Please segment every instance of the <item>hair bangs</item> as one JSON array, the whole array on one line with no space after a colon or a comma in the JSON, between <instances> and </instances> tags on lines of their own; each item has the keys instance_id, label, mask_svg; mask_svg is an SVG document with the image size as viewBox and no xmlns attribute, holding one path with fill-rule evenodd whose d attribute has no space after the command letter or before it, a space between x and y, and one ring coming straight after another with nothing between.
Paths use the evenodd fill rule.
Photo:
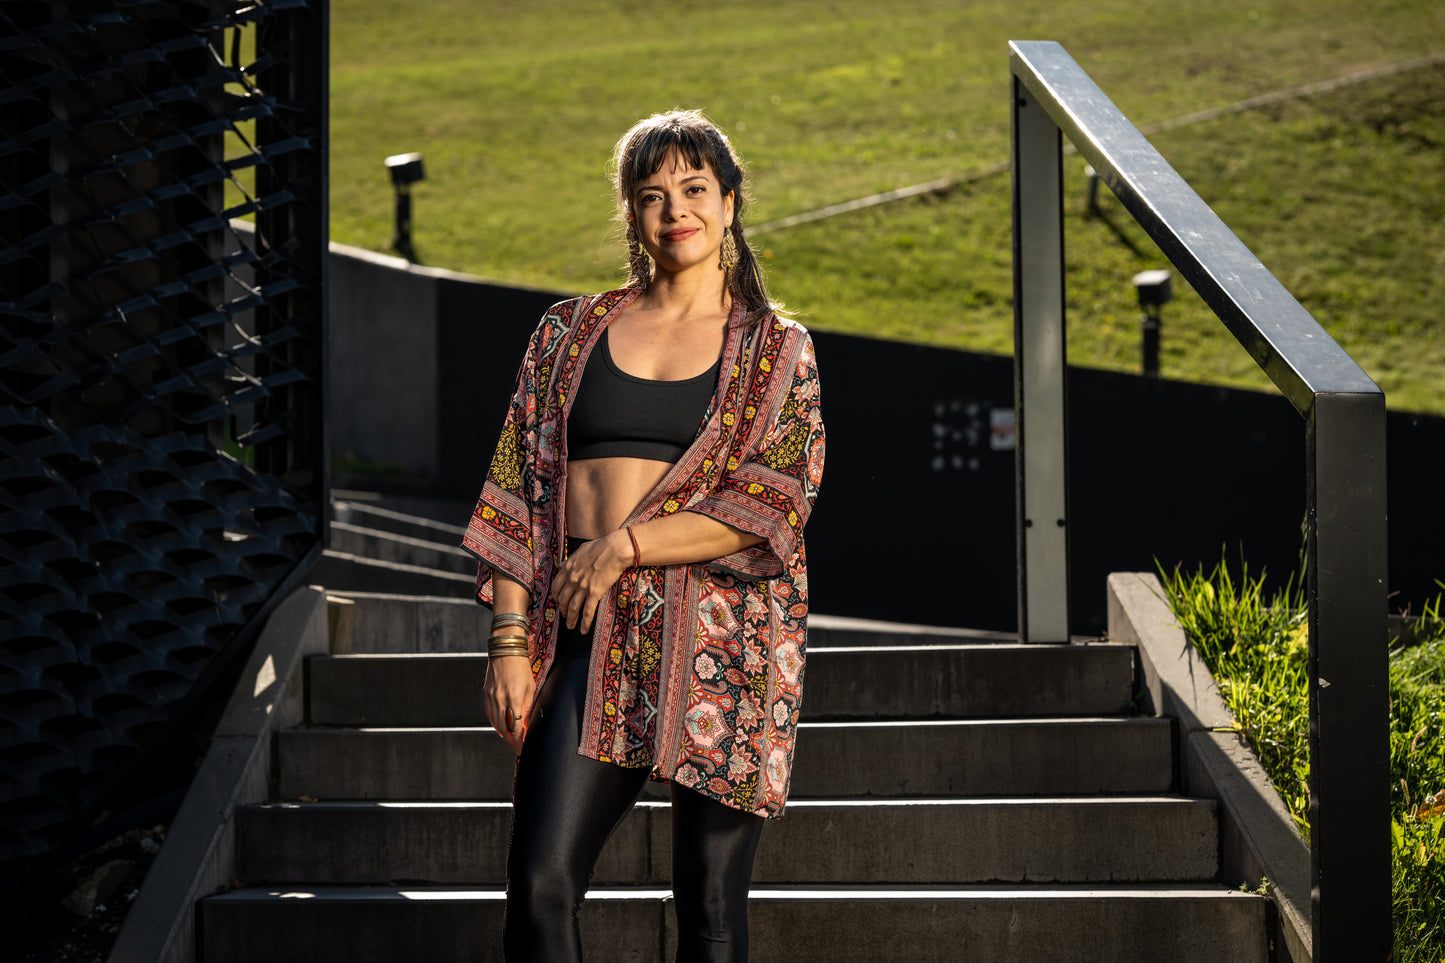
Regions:
<instances>
[{"instance_id":1,"label":"hair bangs","mask_svg":"<svg viewBox=\"0 0 1445 963\"><path fill-rule=\"evenodd\" d=\"M710 169L716 175L718 166L714 145L709 144L705 132L673 123L657 125L639 132L624 160L626 166L622 172L623 188L629 195L638 184L660 171L671 155L681 157L691 169Z\"/></svg>"}]
</instances>

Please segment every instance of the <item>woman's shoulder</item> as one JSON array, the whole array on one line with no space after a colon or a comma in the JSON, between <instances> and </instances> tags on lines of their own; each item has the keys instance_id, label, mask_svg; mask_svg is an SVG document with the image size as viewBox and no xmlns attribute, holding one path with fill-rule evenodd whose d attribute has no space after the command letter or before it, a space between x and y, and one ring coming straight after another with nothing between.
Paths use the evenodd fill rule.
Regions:
<instances>
[{"instance_id":1,"label":"woman's shoulder","mask_svg":"<svg viewBox=\"0 0 1445 963\"><path fill-rule=\"evenodd\" d=\"M630 289L623 288L616 290L567 298L552 304L543 314L532 336L534 347L545 350L547 346L554 345L558 338L574 329L581 318L591 310L607 311L610 305L626 295Z\"/></svg>"},{"instance_id":2,"label":"woman's shoulder","mask_svg":"<svg viewBox=\"0 0 1445 963\"><path fill-rule=\"evenodd\" d=\"M757 331L774 331L806 336L808 332L801 322L784 312L781 305L770 303L758 308L744 307L740 313L733 315L735 325L739 324L745 329Z\"/></svg>"},{"instance_id":3,"label":"woman's shoulder","mask_svg":"<svg viewBox=\"0 0 1445 963\"><path fill-rule=\"evenodd\" d=\"M543 321L550 319L575 319L592 307L603 309L628 295L632 289L626 287L568 298L554 303L544 314Z\"/></svg>"},{"instance_id":4,"label":"woman's shoulder","mask_svg":"<svg viewBox=\"0 0 1445 963\"><path fill-rule=\"evenodd\" d=\"M541 320L542 325L554 324L569 321L580 313L588 302L596 299L599 295L591 294L571 297L558 301L546 309Z\"/></svg>"},{"instance_id":5,"label":"woman's shoulder","mask_svg":"<svg viewBox=\"0 0 1445 963\"><path fill-rule=\"evenodd\" d=\"M810 333L803 323L797 319L771 308L754 316L754 320L750 326L753 331L764 336L765 340L774 344L781 350L787 351L789 345L798 345L800 349L810 351L812 342Z\"/></svg>"}]
</instances>

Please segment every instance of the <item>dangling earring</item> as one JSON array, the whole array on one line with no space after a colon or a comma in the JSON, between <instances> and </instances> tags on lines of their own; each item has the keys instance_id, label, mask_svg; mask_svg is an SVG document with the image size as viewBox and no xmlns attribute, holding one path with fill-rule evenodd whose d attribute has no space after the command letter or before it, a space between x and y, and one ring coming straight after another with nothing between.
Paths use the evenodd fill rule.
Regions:
<instances>
[{"instance_id":1,"label":"dangling earring","mask_svg":"<svg viewBox=\"0 0 1445 963\"><path fill-rule=\"evenodd\" d=\"M632 281L646 287L651 277L651 261L649 255L642 247L635 229L635 224L629 219L626 235L629 254L629 267L630 277Z\"/></svg>"},{"instance_id":2,"label":"dangling earring","mask_svg":"<svg viewBox=\"0 0 1445 963\"><path fill-rule=\"evenodd\" d=\"M738 248L731 227L725 229L725 233L721 247L719 261L720 267L725 273L730 272L736 267L738 260Z\"/></svg>"}]
</instances>

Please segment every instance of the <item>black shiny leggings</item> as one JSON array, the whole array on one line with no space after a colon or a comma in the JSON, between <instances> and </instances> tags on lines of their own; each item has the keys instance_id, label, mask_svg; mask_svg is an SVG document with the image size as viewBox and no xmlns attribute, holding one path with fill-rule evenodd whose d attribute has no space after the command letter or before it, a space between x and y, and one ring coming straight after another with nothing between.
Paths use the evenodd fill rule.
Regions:
<instances>
[{"instance_id":1,"label":"black shiny leggings","mask_svg":"<svg viewBox=\"0 0 1445 963\"><path fill-rule=\"evenodd\" d=\"M564 630L557 659L544 686L518 764L511 843L508 858L504 952L507 963L579 963L582 959L578 912L602 846L639 797L648 775L646 769L628 769L577 754L589 660L572 653L585 652L588 637ZM747 959L747 900L754 858L764 819L728 807L674 784L671 792L674 902L678 933L677 963L738 963Z\"/></svg>"}]
</instances>

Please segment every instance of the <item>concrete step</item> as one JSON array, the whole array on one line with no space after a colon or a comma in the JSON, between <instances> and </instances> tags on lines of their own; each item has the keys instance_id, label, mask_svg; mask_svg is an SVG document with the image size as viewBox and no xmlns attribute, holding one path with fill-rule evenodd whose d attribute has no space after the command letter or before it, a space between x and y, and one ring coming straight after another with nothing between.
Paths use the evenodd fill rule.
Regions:
<instances>
[{"instance_id":1,"label":"concrete step","mask_svg":"<svg viewBox=\"0 0 1445 963\"><path fill-rule=\"evenodd\" d=\"M808 651L803 715L807 720L848 719L1069 717L1124 714L1132 699L1133 648L1114 644L1033 645L1002 644L942 645L823 647ZM479 696L485 676L485 654L408 657L368 655L317 657L310 660L310 721L316 724L390 727L483 725Z\"/></svg>"},{"instance_id":2,"label":"concrete step","mask_svg":"<svg viewBox=\"0 0 1445 963\"><path fill-rule=\"evenodd\" d=\"M1017 633L892 622L810 613L808 624L808 643L810 647L914 645L944 643L965 644L1014 644L1018 642Z\"/></svg>"},{"instance_id":3,"label":"concrete step","mask_svg":"<svg viewBox=\"0 0 1445 963\"><path fill-rule=\"evenodd\" d=\"M488 656L474 653L440 654L361 654L313 657L307 660L308 682L308 720L315 725L390 727L435 727L476 726L488 724L480 702ZM357 612L358 629L364 613Z\"/></svg>"},{"instance_id":4,"label":"concrete step","mask_svg":"<svg viewBox=\"0 0 1445 963\"><path fill-rule=\"evenodd\" d=\"M1167 796L897 800L795 800L784 817L767 825L755 865L754 883L955 883L999 881L1184 881L1213 879L1218 871L1216 815L1214 801ZM250 881L310 881L318 883L372 883L407 880L441 883L494 883L502 880L511 817L508 803L343 803L275 803L248 807L240 813L241 878ZM600 857L595 879L604 883L651 883L671 879L671 806L645 799L626 817Z\"/></svg>"},{"instance_id":5,"label":"concrete step","mask_svg":"<svg viewBox=\"0 0 1445 963\"><path fill-rule=\"evenodd\" d=\"M1003 644L940 644L808 648L803 712L814 719L951 718L1067 717L1126 713L1131 705L1134 649L1125 645L1098 643L1047 645Z\"/></svg>"},{"instance_id":6,"label":"concrete step","mask_svg":"<svg viewBox=\"0 0 1445 963\"><path fill-rule=\"evenodd\" d=\"M971 886L939 888L860 886L803 889L754 886L748 903L752 959L796 963L1098 963L1102 961L1166 961L1170 963L1266 963L1266 899L1213 885L1136 886L1107 885L1068 887ZM423 960L433 963L501 961L500 940L505 896L501 888L246 888L206 899L201 908L205 963L354 963L359 960ZM588 962L673 963L676 939L668 892L654 888L612 889L591 889L580 916ZM398 947L394 955L378 955L378 947Z\"/></svg>"},{"instance_id":7,"label":"concrete step","mask_svg":"<svg viewBox=\"0 0 1445 963\"><path fill-rule=\"evenodd\" d=\"M477 558L458 546L448 546L436 542L334 521L330 527L331 549L341 553L432 570L467 575L475 579L478 565Z\"/></svg>"},{"instance_id":8,"label":"concrete step","mask_svg":"<svg viewBox=\"0 0 1445 963\"><path fill-rule=\"evenodd\" d=\"M471 599L475 592L475 574L468 575L401 563L383 561L328 548L309 575L311 582L323 586L333 592L381 592L415 596L433 596Z\"/></svg>"},{"instance_id":9,"label":"concrete step","mask_svg":"<svg viewBox=\"0 0 1445 963\"><path fill-rule=\"evenodd\" d=\"M490 631L492 611L474 601L474 584L465 597L420 596L340 590L330 593L350 599L355 603L355 623L350 651L355 654L388 655L410 654L473 653L484 651Z\"/></svg>"},{"instance_id":10,"label":"concrete step","mask_svg":"<svg viewBox=\"0 0 1445 963\"><path fill-rule=\"evenodd\" d=\"M329 587L336 594L353 599L357 605L356 631L353 652L380 654L480 651L490 625L490 610L477 604L470 593L465 597L419 596L401 594L395 591L371 592ZM810 616L808 640L810 649L841 647L881 647L940 644L1017 645L1017 635L989 631L903 624L816 614ZM470 560L466 573L475 575L475 560Z\"/></svg>"},{"instance_id":11,"label":"concrete step","mask_svg":"<svg viewBox=\"0 0 1445 963\"><path fill-rule=\"evenodd\" d=\"M427 541L447 547L460 546L472 506L455 502L383 497L358 492L332 498L332 521Z\"/></svg>"},{"instance_id":12,"label":"concrete step","mask_svg":"<svg viewBox=\"0 0 1445 963\"><path fill-rule=\"evenodd\" d=\"M790 793L793 798L841 797L1000 796L1165 793L1174 789L1170 719L1131 717L1091 717L1060 719L801 722Z\"/></svg>"},{"instance_id":13,"label":"concrete step","mask_svg":"<svg viewBox=\"0 0 1445 963\"><path fill-rule=\"evenodd\" d=\"M1106 718L897 722L802 723L791 791L792 798L960 796L1167 792L1172 788L1171 723L1166 718ZM279 797L286 800L304 796L327 800L407 799L414 800L505 800L511 797L513 753L490 727L441 728L305 728L278 733Z\"/></svg>"}]
</instances>

